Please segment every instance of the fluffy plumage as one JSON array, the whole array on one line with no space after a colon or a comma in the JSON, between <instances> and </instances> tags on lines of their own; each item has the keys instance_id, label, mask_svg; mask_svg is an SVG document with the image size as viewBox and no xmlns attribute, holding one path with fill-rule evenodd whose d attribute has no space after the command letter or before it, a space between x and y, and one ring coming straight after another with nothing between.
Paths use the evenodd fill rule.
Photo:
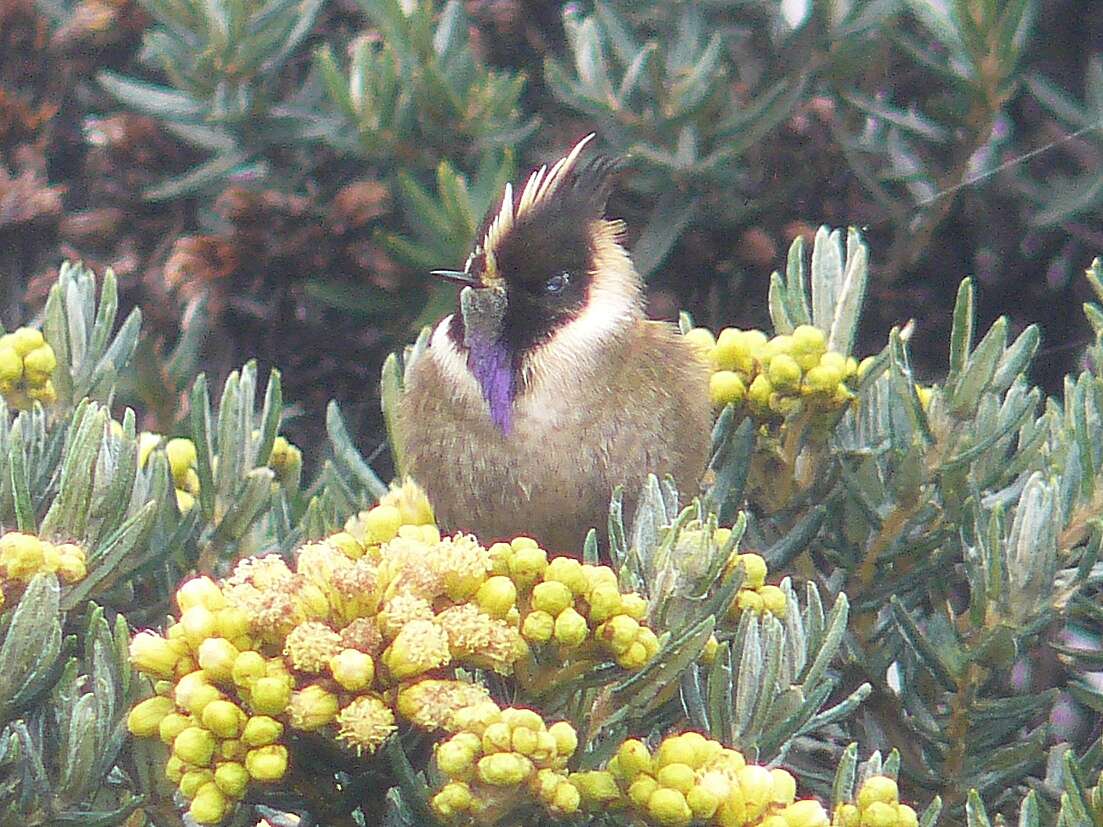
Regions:
<instances>
[{"instance_id":1,"label":"fluffy plumage","mask_svg":"<svg viewBox=\"0 0 1103 827\"><path fill-rule=\"evenodd\" d=\"M465 288L458 310L435 328L429 351L412 366L400 411L398 432L411 474L426 488L443 528L476 532L485 542L529 533L550 549L577 553L589 527L604 528L611 489L623 484L629 497L637 491L647 473L672 474L684 492L694 492L707 462L710 421L707 368L670 326L643 318L641 281L619 239L623 225L603 217L615 164L607 159L580 160L588 137L552 167L535 171L517 196L508 187L501 204L485 221L464 272L475 286Z\"/></svg>"}]
</instances>

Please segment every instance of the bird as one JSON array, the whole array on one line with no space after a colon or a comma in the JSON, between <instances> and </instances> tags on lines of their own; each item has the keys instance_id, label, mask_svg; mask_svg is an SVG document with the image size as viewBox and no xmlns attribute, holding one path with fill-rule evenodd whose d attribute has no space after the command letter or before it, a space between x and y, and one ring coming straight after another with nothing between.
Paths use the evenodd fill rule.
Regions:
<instances>
[{"instance_id":1,"label":"bird","mask_svg":"<svg viewBox=\"0 0 1103 827\"><path fill-rule=\"evenodd\" d=\"M394 426L406 473L425 490L442 530L472 533L486 543L530 536L546 550L579 556L591 527L605 537L612 490L623 485L627 517L648 474L671 475L681 491L696 495L709 458L712 416L708 390L709 365L670 323L645 318L643 283L623 243L625 222L606 218L606 205L622 161L586 151L595 135L579 140L563 158L534 170L516 193L510 183L482 221L463 270L435 270L432 274L460 284L456 310L434 326L428 346L408 368Z\"/></svg>"}]
</instances>

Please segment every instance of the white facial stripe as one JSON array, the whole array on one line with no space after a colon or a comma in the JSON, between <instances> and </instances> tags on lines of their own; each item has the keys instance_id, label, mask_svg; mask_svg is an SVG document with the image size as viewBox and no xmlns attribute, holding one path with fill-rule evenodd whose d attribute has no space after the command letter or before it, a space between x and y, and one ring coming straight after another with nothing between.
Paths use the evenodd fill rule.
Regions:
<instances>
[{"instance_id":1,"label":"white facial stripe","mask_svg":"<svg viewBox=\"0 0 1103 827\"><path fill-rule=\"evenodd\" d=\"M448 334L453 316L449 315L440 321L434 329L427 354L435 360L447 379L451 382L458 394L466 392L479 396L480 393L475 379L467 367L466 357L460 352Z\"/></svg>"}]
</instances>

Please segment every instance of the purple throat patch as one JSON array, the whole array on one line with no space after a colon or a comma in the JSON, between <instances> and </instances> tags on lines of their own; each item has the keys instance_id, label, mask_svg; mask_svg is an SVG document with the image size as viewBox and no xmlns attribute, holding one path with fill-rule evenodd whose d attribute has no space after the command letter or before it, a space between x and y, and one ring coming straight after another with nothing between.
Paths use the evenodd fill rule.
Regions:
<instances>
[{"instance_id":1,"label":"purple throat patch","mask_svg":"<svg viewBox=\"0 0 1103 827\"><path fill-rule=\"evenodd\" d=\"M469 343L467 358L468 367L480 386L482 394L490 409L491 418L496 427L504 434L509 434L512 423L512 410L515 390L512 352L502 341L489 342L477 340Z\"/></svg>"}]
</instances>

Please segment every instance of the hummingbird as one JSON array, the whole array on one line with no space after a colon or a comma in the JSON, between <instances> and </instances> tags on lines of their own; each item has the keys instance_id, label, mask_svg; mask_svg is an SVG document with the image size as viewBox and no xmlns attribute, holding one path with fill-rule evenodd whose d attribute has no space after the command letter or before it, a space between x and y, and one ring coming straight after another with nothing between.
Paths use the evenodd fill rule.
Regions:
<instances>
[{"instance_id":1,"label":"hummingbird","mask_svg":"<svg viewBox=\"0 0 1103 827\"><path fill-rule=\"evenodd\" d=\"M580 556L589 528L605 529L613 488L623 486L628 516L648 474L671 475L682 491L696 494L708 460L712 419L708 388L709 367L671 324L645 318L643 282L622 242L625 223L604 216L619 162L601 154L584 157L591 133L553 164L535 169L516 193L510 183L484 219L463 270L436 270L432 274L461 284L456 310L435 325L427 349L410 366L395 422L407 473L425 489L442 530L472 532L485 543L528 535L547 550Z\"/></svg>"}]
</instances>

